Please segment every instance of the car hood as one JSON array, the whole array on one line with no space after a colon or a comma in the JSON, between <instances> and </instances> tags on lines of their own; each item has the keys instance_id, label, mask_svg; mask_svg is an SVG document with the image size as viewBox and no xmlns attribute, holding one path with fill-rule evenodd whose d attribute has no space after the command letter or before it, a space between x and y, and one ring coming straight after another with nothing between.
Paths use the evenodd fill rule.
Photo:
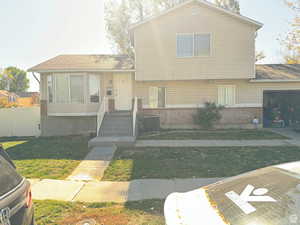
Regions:
<instances>
[{"instance_id":1,"label":"car hood","mask_svg":"<svg viewBox=\"0 0 300 225\"><path fill-rule=\"evenodd\" d=\"M282 167L269 167L231 178L225 180L187 193L173 193L166 199L165 208L166 225L222 225L226 224L241 225L285 225L300 224L300 178L299 174L290 171Z\"/></svg>"}]
</instances>

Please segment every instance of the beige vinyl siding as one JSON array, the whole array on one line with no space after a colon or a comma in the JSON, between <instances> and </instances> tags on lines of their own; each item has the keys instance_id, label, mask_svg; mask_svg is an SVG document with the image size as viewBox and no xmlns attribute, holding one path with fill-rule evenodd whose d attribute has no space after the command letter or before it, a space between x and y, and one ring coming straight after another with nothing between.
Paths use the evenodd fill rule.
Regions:
<instances>
[{"instance_id":1,"label":"beige vinyl siding","mask_svg":"<svg viewBox=\"0 0 300 225\"><path fill-rule=\"evenodd\" d=\"M262 107L263 101L263 90L300 90L300 82L290 83L252 83L246 80L213 80L207 81L179 81L157 82L136 82L135 87L135 95L143 100L144 107L148 107L149 103L149 88L154 86L159 87L166 87L166 108L191 108L203 105L207 101L218 103L218 87L221 86L231 85L235 86L235 105L230 107Z\"/></svg>"},{"instance_id":2,"label":"beige vinyl siding","mask_svg":"<svg viewBox=\"0 0 300 225\"><path fill-rule=\"evenodd\" d=\"M243 79L254 78L255 73L254 69L255 59L255 38L256 28L249 24L241 21L229 16L197 4L189 4L161 17L144 24L138 27L134 30L134 41L136 56L136 80L141 81L183 80L208 79ZM176 56L176 35L181 33L190 33L211 34L211 56L206 56L180 58Z\"/></svg>"}]
</instances>

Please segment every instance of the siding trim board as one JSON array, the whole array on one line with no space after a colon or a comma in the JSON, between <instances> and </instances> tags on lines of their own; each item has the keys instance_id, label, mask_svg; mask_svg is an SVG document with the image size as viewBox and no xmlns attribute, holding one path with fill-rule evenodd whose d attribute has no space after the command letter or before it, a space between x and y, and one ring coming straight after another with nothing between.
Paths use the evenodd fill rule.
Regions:
<instances>
[{"instance_id":1,"label":"siding trim board","mask_svg":"<svg viewBox=\"0 0 300 225\"><path fill-rule=\"evenodd\" d=\"M75 116L73 117L78 116L96 116L97 114L97 112L92 112L88 113L48 113L48 116L59 116L63 117L68 116Z\"/></svg>"},{"instance_id":2,"label":"siding trim board","mask_svg":"<svg viewBox=\"0 0 300 225\"><path fill-rule=\"evenodd\" d=\"M203 108L204 106L204 104L175 104L171 105L166 105L166 107L164 108L152 108L148 105L144 105L143 108L143 109L148 110L155 110L160 109L158 110L179 109L186 109ZM249 103L247 104L237 104L230 106L225 106L225 108L259 108L263 107L263 104L259 103Z\"/></svg>"},{"instance_id":3,"label":"siding trim board","mask_svg":"<svg viewBox=\"0 0 300 225\"><path fill-rule=\"evenodd\" d=\"M176 6L157 15L151 17L140 22L136 23L129 27L130 30L132 30L142 25L158 18L176 10L184 6L195 2L199 4L201 4L205 6L220 12L224 14L226 14L230 16L243 21L249 24L251 24L257 26L257 29L260 29L263 25L263 24L259 22L249 18L248 17L237 14L230 11L217 6L215 4L202 0L189 0Z\"/></svg>"},{"instance_id":4,"label":"siding trim board","mask_svg":"<svg viewBox=\"0 0 300 225\"><path fill-rule=\"evenodd\" d=\"M280 83L295 82L300 82L300 79L296 79L284 80L274 80L266 79L262 79L260 80L250 80L251 83Z\"/></svg>"}]
</instances>

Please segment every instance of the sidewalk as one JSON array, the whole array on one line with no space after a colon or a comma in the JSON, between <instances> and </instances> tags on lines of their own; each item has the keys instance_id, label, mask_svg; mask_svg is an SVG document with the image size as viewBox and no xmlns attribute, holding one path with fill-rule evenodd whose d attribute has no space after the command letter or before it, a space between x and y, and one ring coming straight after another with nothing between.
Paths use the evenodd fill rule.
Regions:
<instances>
[{"instance_id":1,"label":"sidewalk","mask_svg":"<svg viewBox=\"0 0 300 225\"><path fill-rule=\"evenodd\" d=\"M278 133L279 134L287 137L291 139L292 140L288 140L289 143L293 145L300 146L300 133L298 133L292 130L293 129L285 128L278 128L276 129L271 129L274 133Z\"/></svg>"},{"instance_id":2,"label":"sidewalk","mask_svg":"<svg viewBox=\"0 0 300 225\"><path fill-rule=\"evenodd\" d=\"M33 197L34 200L51 200L68 201L91 202L118 202L135 201L149 199L165 199L170 193L177 192L184 192L193 190L224 179L225 178L201 178L197 179L179 179L167 180L157 179L135 180L128 182L87 182L89 183L72 181L52 180L47 179L43 180L31 180Z\"/></svg>"},{"instance_id":3,"label":"sidewalk","mask_svg":"<svg viewBox=\"0 0 300 225\"><path fill-rule=\"evenodd\" d=\"M135 146L138 147L235 147L256 146L282 146L291 145L294 143L290 141L292 140L139 140L138 142L137 140Z\"/></svg>"},{"instance_id":4,"label":"sidewalk","mask_svg":"<svg viewBox=\"0 0 300 225\"><path fill-rule=\"evenodd\" d=\"M103 176L105 170L108 166L110 162L113 157L115 150L116 152L116 147L112 145L113 146L101 147L94 147L86 157L72 173L67 179L67 180L72 181L100 181Z\"/></svg>"}]
</instances>

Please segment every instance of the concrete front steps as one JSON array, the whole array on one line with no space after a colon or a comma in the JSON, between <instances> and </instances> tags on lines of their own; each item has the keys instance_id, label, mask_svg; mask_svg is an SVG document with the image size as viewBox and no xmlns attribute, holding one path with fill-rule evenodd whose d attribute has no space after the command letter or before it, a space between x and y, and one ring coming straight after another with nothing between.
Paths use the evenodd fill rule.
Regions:
<instances>
[{"instance_id":1,"label":"concrete front steps","mask_svg":"<svg viewBox=\"0 0 300 225\"><path fill-rule=\"evenodd\" d=\"M132 119L132 115L131 111L118 111L116 112L106 113L105 115L99 131L99 135L91 140L90 140L88 144L89 148L97 147L110 146L114 145L115 146L133 146L137 138L133 136Z\"/></svg>"}]
</instances>

